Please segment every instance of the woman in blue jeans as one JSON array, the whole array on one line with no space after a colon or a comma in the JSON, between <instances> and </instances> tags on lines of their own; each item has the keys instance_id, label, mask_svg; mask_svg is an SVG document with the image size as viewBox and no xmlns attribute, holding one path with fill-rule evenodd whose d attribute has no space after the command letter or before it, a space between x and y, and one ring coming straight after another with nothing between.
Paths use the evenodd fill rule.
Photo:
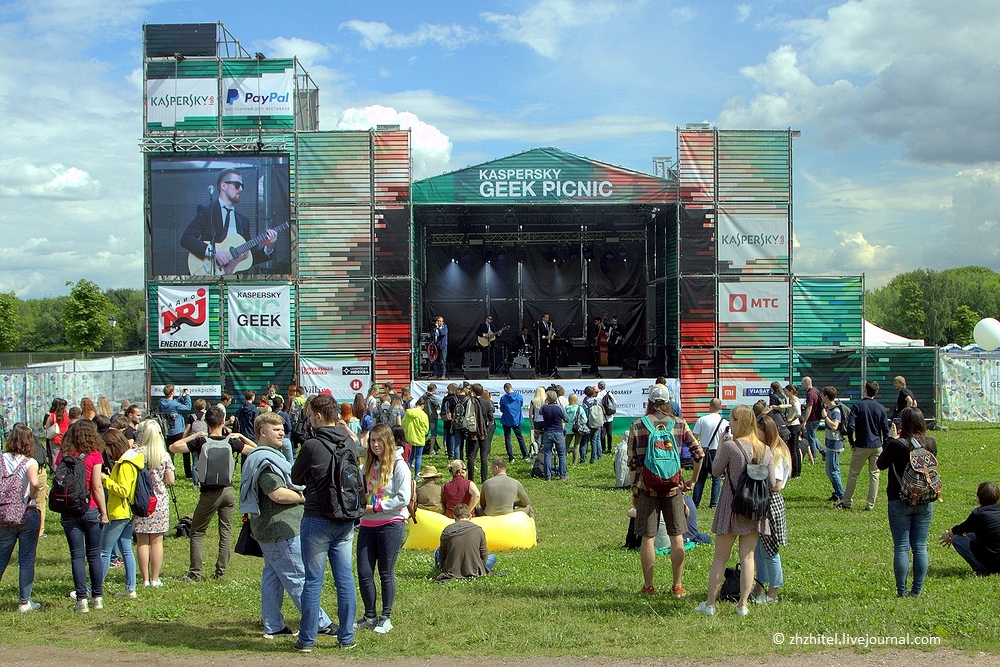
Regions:
<instances>
[{"instance_id":1,"label":"woman in blue jeans","mask_svg":"<svg viewBox=\"0 0 1000 667\"><path fill-rule=\"evenodd\" d=\"M905 408L900 415L901 432L899 437L888 440L877 460L879 470L891 469L887 484L888 520L894 546L894 559L893 564L898 597L915 596L921 594L928 567L927 540L933 512L933 503L913 505L906 504L900 498L900 479L908 466L910 451L921 446L937 456L936 441L926 435L926 425L922 412L917 408ZM907 592L907 581L911 549L913 554L913 576L911 589Z\"/></svg>"},{"instance_id":2,"label":"woman in blue jeans","mask_svg":"<svg viewBox=\"0 0 1000 667\"><path fill-rule=\"evenodd\" d=\"M125 590L118 595L132 598L136 598L136 563L132 548L132 511L129 499L134 498L139 470L145 468L145 457L141 450L132 448L121 433L110 428L103 436L107 455L115 462L110 473L101 480L107 489L107 506L109 522L103 527L101 539L101 557L103 565L103 578L107 578L113 548L117 546L124 562L125 570Z\"/></svg>"},{"instance_id":3,"label":"woman in blue jeans","mask_svg":"<svg viewBox=\"0 0 1000 667\"><path fill-rule=\"evenodd\" d=\"M61 456L72 456L84 460L86 483L90 498L88 511L81 515L63 513L61 523L67 538L70 553L76 603L75 612L88 613L91 607L96 610L103 609L103 590L104 570L101 558L101 538L102 526L109 523L101 474L103 442L94 423L86 419L81 419L69 427L62 444ZM88 603L87 574L88 567L91 581L90 601Z\"/></svg>"},{"instance_id":4,"label":"woman in blue jeans","mask_svg":"<svg viewBox=\"0 0 1000 667\"><path fill-rule=\"evenodd\" d=\"M0 472L4 477L13 476L12 480L23 499L23 504L11 503L10 508L14 514L22 512L21 521L15 525L0 526L0 580L10 561L15 543L18 547L19 585L19 612L29 612L37 610L40 605L30 599L33 586L35 557L40 528L41 516L35 500L39 487L38 462L35 458L35 439L30 429L23 422L14 425L7 440L5 451L0 458ZM6 517L15 521L18 517Z\"/></svg>"}]
</instances>

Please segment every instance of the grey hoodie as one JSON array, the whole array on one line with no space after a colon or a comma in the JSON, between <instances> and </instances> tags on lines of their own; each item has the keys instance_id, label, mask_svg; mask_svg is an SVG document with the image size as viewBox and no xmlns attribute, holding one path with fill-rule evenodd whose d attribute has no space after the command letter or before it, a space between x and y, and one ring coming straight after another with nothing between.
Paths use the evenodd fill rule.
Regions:
<instances>
[{"instance_id":1,"label":"grey hoodie","mask_svg":"<svg viewBox=\"0 0 1000 667\"><path fill-rule=\"evenodd\" d=\"M405 520L409 517L408 506L411 496L411 475L410 468L403 459L401 448L396 448L393 461L394 467L392 476L390 477L389 486L385 491L381 500L376 503L374 513L365 515L361 520L361 526L378 526L393 520ZM372 502L373 493L368 496L368 504Z\"/></svg>"}]
</instances>

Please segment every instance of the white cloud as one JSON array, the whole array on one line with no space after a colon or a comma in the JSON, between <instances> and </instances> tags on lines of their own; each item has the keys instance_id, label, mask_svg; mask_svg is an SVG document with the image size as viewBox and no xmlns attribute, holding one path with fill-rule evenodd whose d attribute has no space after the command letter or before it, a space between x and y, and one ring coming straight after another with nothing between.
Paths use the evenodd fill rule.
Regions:
<instances>
[{"instance_id":1,"label":"white cloud","mask_svg":"<svg viewBox=\"0 0 1000 667\"><path fill-rule=\"evenodd\" d=\"M563 36L569 29L606 22L617 14L619 9L615 3L597 0L585 2L570 0L542 0L518 15L504 14L486 12L481 15L483 19L496 26L502 38L515 42L526 44L542 56L553 59L558 57Z\"/></svg>"},{"instance_id":2,"label":"white cloud","mask_svg":"<svg viewBox=\"0 0 1000 667\"><path fill-rule=\"evenodd\" d=\"M744 3L735 6L737 17L736 19L737 23L742 23L746 21L749 17L753 7L749 4Z\"/></svg>"},{"instance_id":3,"label":"white cloud","mask_svg":"<svg viewBox=\"0 0 1000 667\"><path fill-rule=\"evenodd\" d=\"M978 0L962 3L960 8L933 0L852 0L829 10L826 17L785 23L793 41L771 52L763 63L740 70L760 89L752 100L730 99L716 121L723 127L815 126L821 128L827 139L840 145L862 135L880 142L901 142L908 158L931 164L947 163L966 164L1000 160L1000 40L1000 16L994 1Z\"/></svg>"},{"instance_id":4,"label":"white cloud","mask_svg":"<svg viewBox=\"0 0 1000 667\"><path fill-rule=\"evenodd\" d=\"M100 183L92 178L86 171L73 167L67 167L58 163L42 166L33 165L21 159L0 161L0 197L31 197L65 199L92 199L100 195Z\"/></svg>"},{"instance_id":5,"label":"white cloud","mask_svg":"<svg viewBox=\"0 0 1000 667\"><path fill-rule=\"evenodd\" d=\"M440 173L445 170L450 160L453 146L449 138L434 126L420 120L415 114L406 111L398 112L394 108L377 105L373 105L361 109L351 108L344 111L337 125L337 130L366 130L381 124L397 124L403 129L411 129L411 153L413 177L417 179Z\"/></svg>"},{"instance_id":6,"label":"white cloud","mask_svg":"<svg viewBox=\"0 0 1000 667\"><path fill-rule=\"evenodd\" d=\"M478 30L455 24L444 25L436 24L421 24L412 33L398 33L385 23L368 21L353 20L342 23L340 27L352 30L362 36L362 46L370 51L382 47L400 49L421 46L427 43L434 43L448 50L454 50L481 40L482 36Z\"/></svg>"},{"instance_id":7,"label":"white cloud","mask_svg":"<svg viewBox=\"0 0 1000 667\"><path fill-rule=\"evenodd\" d=\"M884 284L894 275L906 269L904 265L905 253L902 249L891 244L878 244L870 242L861 231L844 231L836 230L831 234L836 243L830 248L806 247L796 247L793 256L793 272L799 275L856 275L865 274L867 288Z\"/></svg>"},{"instance_id":8,"label":"white cloud","mask_svg":"<svg viewBox=\"0 0 1000 667\"><path fill-rule=\"evenodd\" d=\"M684 6L672 9L670 13L671 18L677 23L683 23L688 22L694 19L697 14L693 8Z\"/></svg>"},{"instance_id":9,"label":"white cloud","mask_svg":"<svg viewBox=\"0 0 1000 667\"><path fill-rule=\"evenodd\" d=\"M297 57L302 64L307 67L312 64L326 60L330 54L330 47L316 42L295 37L291 38L277 37L266 42L265 56L277 58L288 58Z\"/></svg>"}]
</instances>

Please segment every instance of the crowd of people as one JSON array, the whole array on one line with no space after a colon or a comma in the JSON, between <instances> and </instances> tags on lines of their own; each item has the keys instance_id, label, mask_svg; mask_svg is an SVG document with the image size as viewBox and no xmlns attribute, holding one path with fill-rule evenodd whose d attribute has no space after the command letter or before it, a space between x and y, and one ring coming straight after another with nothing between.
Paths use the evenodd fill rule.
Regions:
<instances>
[{"instance_id":1,"label":"crowd of people","mask_svg":"<svg viewBox=\"0 0 1000 667\"><path fill-rule=\"evenodd\" d=\"M536 512L522 483L506 473L514 460L513 435L525 460L536 461L543 479L566 479L568 463L593 463L610 451L615 400L602 382L577 396L558 386L538 387L527 408L528 439L522 433L523 397L508 384L497 402L507 455L490 458L496 427L493 397L479 384L449 384L441 401L433 384L418 398L390 383L340 403L327 393L309 397L293 386L288 403L272 384L260 397L250 390L235 411L228 393L213 407L168 384L151 415L125 402L116 414L106 399L84 399L74 408L58 397L42 420L43 440L24 424L16 424L5 437L0 480L0 578L18 548L20 612L40 609L31 598L36 547L45 530L46 505L59 514L69 549L75 611L103 610L108 571L120 558L125 583L116 596L136 598L140 587L162 587L163 539L170 525L168 488L175 484L174 455L182 455L185 476L199 492L190 527L189 563L183 582L202 580L204 539L213 517L218 521L219 548L213 578L225 578L232 548L237 492L243 531L262 557L261 608L265 637L294 636L296 650L309 653L320 635L335 636L339 647L354 647L356 630L390 633L396 590L395 566L405 537L405 525L417 508L451 517L434 557L440 581L493 573L496 560L473 517ZM927 572L927 538L935 500L940 494L936 444L903 378L895 379L900 398L891 416L877 400L878 383L865 382L862 399L845 408L833 387L815 388L807 376L798 387L773 383L769 401L733 407L727 419L717 398L690 428L662 379L649 389L646 415L632 422L626 439L635 533L639 545L644 595L653 595L657 533L668 536L673 597L684 597L685 533L691 534L690 518L708 490L715 544L707 597L695 611L714 616L733 547L737 547L740 574L737 614L748 615L750 603L777 603L785 579L779 549L789 543L783 489L809 462L825 457L833 507L851 510L861 470L868 466L869 484L864 511L876 507L881 470L890 470L886 492L898 595L920 595ZM1000 573L1000 491L995 483L982 483L970 518L940 535L940 544L955 548L976 574ZM337 594L336 619L319 605L328 560ZM437 450L440 425L449 478L421 458ZM286 592L302 616L297 631L286 625L281 609ZM846 489L841 483L839 455L852 448ZM815 439L820 422L826 431L822 448ZM363 609L357 613L355 574Z\"/></svg>"}]
</instances>

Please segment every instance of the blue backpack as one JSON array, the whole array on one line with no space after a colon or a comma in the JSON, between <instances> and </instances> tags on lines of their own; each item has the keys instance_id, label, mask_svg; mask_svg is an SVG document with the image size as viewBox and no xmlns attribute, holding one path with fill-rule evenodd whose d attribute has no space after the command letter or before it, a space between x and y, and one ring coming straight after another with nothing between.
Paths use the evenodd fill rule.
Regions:
<instances>
[{"instance_id":1,"label":"blue backpack","mask_svg":"<svg viewBox=\"0 0 1000 667\"><path fill-rule=\"evenodd\" d=\"M648 416L643 416L642 421L649 433L643 465L643 480L646 488L659 493L663 493L671 491L682 484L680 449L673 434L674 420L669 418L662 428L651 421Z\"/></svg>"},{"instance_id":2,"label":"blue backpack","mask_svg":"<svg viewBox=\"0 0 1000 667\"><path fill-rule=\"evenodd\" d=\"M136 466L137 470L136 487L130 505L133 516L140 517L149 517L155 512L157 505L157 497L154 492L152 476L148 468ZM133 461L127 461L133 465Z\"/></svg>"}]
</instances>

